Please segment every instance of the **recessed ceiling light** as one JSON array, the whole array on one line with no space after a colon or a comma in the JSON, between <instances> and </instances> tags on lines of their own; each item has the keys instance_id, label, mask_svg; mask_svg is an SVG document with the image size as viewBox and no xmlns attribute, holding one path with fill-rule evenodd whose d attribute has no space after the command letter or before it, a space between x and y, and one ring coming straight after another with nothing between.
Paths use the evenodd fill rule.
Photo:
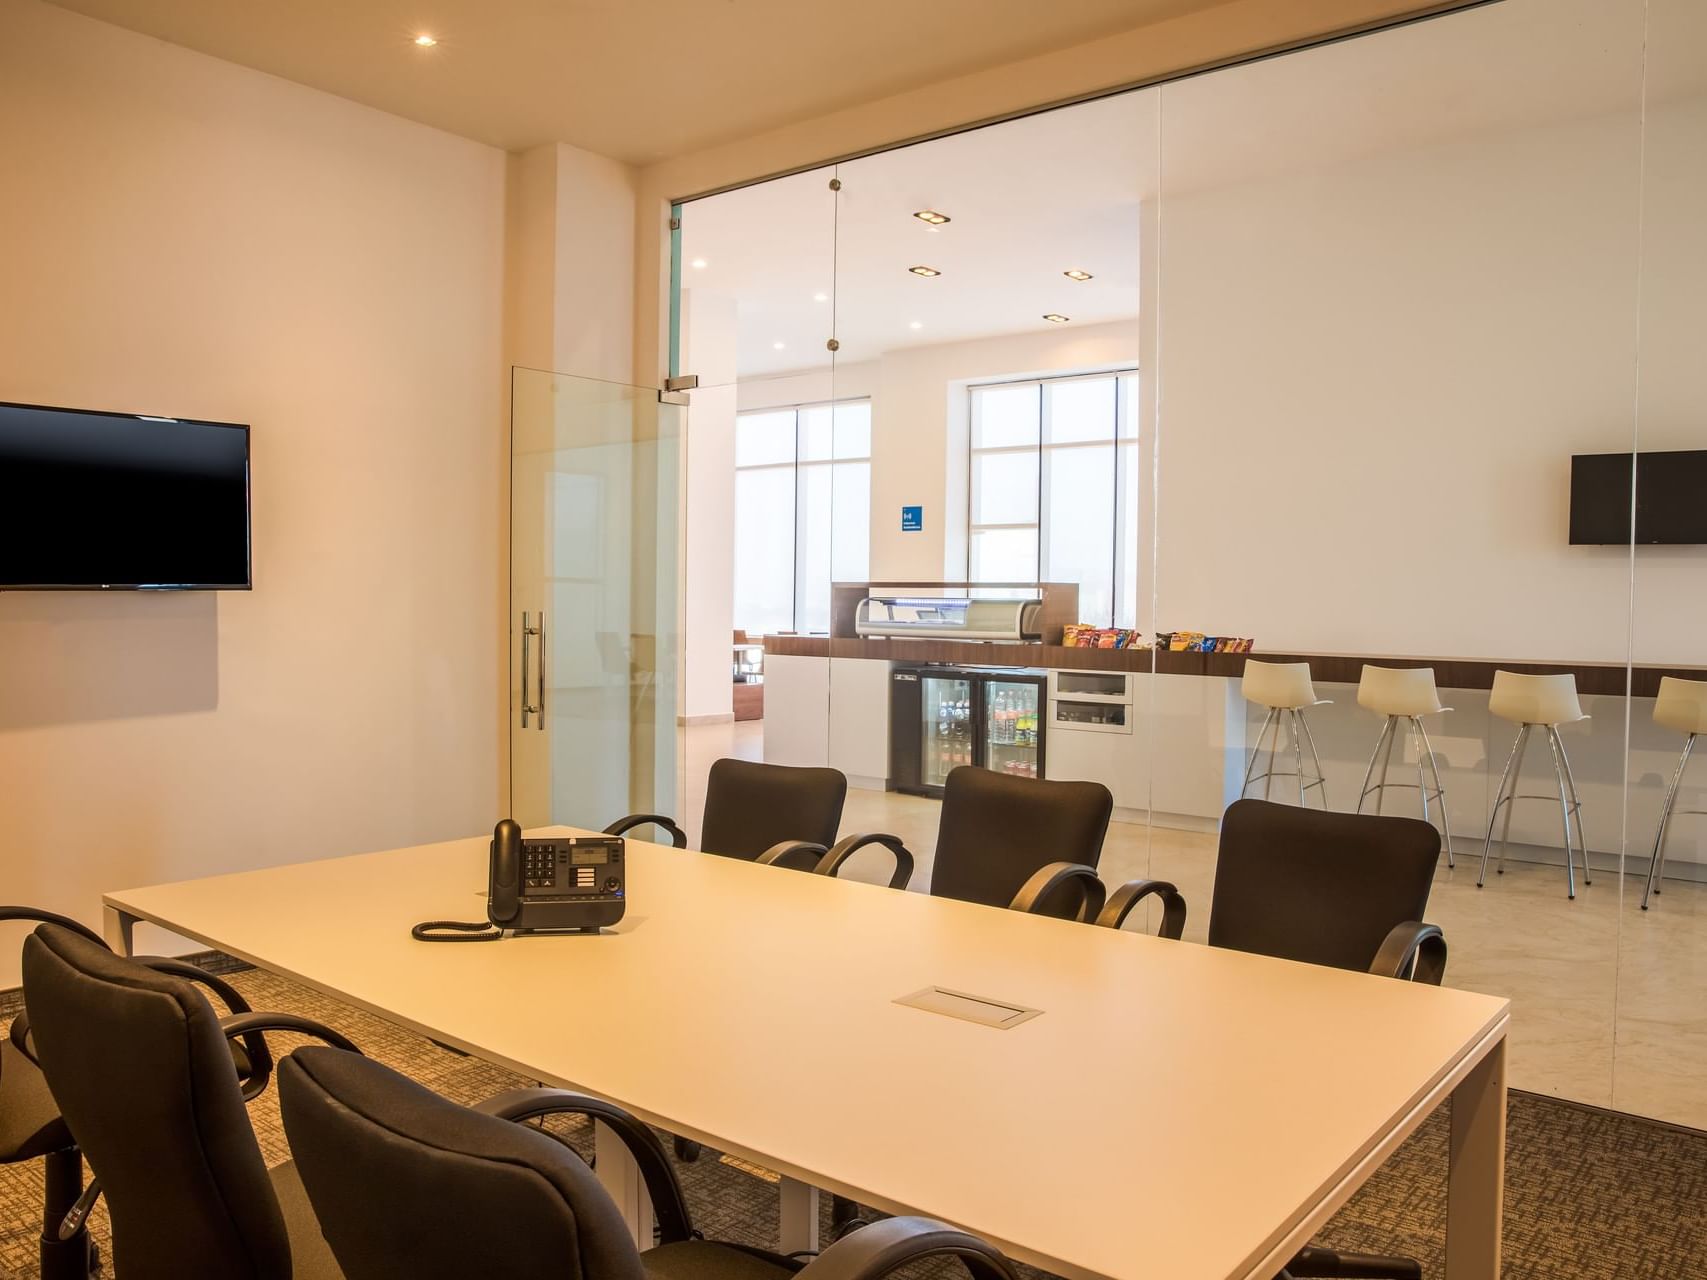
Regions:
<instances>
[{"instance_id":1,"label":"recessed ceiling light","mask_svg":"<svg viewBox=\"0 0 1707 1280\"><path fill-rule=\"evenodd\" d=\"M940 276L942 273L938 270L929 266L917 265L908 268L909 272L913 274L928 278Z\"/></svg>"},{"instance_id":2,"label":"recessed ceiling light","mask_svg":"<svg viewBox=\"0 0 1707 1280\"><path fill-rule=\"evenodd\" d=\"M1093 278L1091 273L1078 269L1070 269L1063 272L1066 277L1076 282L1082 282L1087 281Z\"/></svg>"},{"instance_id":3,"label":"recessed ceiling light","mask_svg":"<svg viewBox=\"0 0 1707 1280\"><path fill-rule=\"evenodd\" d=\"M922 329L922 322L917 320L909 322L909 328L916 331Z\"/></svg>"},{"instance_id":4,"label":"recessed ceiling light","mask_svg":"<svg viewBox=\"0 0 1707 1280\"><path fill-rule=\"evenodd\" d=\"M782 341L776 341L772 344L774 350L780 351L785 349L785 343Z\"/></svg>"},{"instance_id":5,"label":"recessed ceiling light","mask_svg":"<svg viewBox=\"0 0 1707 1280\"><path fill-rule=\"evenodd\" d=\"M414 37L413 43L418 46L424 48L430 48L436 46L438 42L436 38L430 34L422 33Z\"/></svg>"},{"instance_id":6,"label":"recessed ceiling light","mask_svg":"<svg viewBox=\"0 0 1707 1280\"><path fill-rule=\"evenodd\" d=\"M912 216L932 226L939 226L947 223L952 220L949 216L934 210L928 209L915 212Z\"/></svg>"},{"instance_id":7,"label":"recessed ceiling light","mask_svg":"<svg viewBox=\"0 0 1707 1280\"><path fill-rule=\"evenodd\" d=\"M827 292L820 291L813 294L813 300L816 302L824 302L828 300L829 296Z\"/></svg>"},{"instance_id":8,"label":"recessed ceiling light","mask_svg":"<svg viewBox=\"0 0 1707 1280\"><path fill-rule=\"evenodd\" d=\"M1069 322L1069 317L1055 313L1045 313L1042 318L1053 323L1063 324Z\"/></svg>"},{"instance_id":9,"label":"recessed ceiling light","mask_svg":"<svg viewBox=\"0 0 1707 1280\"><path fill-rule=\"evenodd\" d=\"M701 270L706 268L708 264L706 259L701 258L695 258L690 262L691 267L697 270Z\"/></svg>"}]
</instances>

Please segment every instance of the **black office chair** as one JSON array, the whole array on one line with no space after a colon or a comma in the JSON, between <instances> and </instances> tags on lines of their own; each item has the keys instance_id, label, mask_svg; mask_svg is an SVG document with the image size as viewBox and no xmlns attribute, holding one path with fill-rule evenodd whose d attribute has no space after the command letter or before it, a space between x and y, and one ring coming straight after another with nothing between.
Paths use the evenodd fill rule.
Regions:
<instances>
[{"instance_id":1,"label":"black office chair","mask_svg":"<svg viewBox=\"0 0 1707 1280\"><path fill-rule=\"evenodd\" d=\"M187 1276L218 1276L225 1280L334 1280L340 1277L292 1166L267 1171L248 1119L228 1039L245 1038L249 1056L270 1063L261 1034L272 1029L317 1036L352 1052L355 1047L331 1029L295 1015L242 1012L221 1020L189 979L113 955L103 944L71 929L44 923L25 941L23 956L24 990L34 1056L96 1178L67 1217L66 1227L80 1230L99 1193L108 1199L115 1269L126 1280L180 1280Z\"/></svg>"},{"instance_id":2,"label":"black office chair","mask_svg":"<svg viewBox=\"0 0 1707 1280\"><path fill-rule=\"evenodd\" d=\"M1208 945L1439 985L1443 976L1448 947L1438 926L1422 923L1440 850L1440 834L1434 826L1415 819L1316 811L1252 799L1234 802L1223 817L1208 933ZM1186 905L1172 883L1139 879L1114 891L1096 921L1117 929L1143 900L1154 896L1164 904L1160 936L1180 938L1186 921Z\"/></svg>"},{"instance_id":3,"label":"black office chair","mask_svg":"<svg viewBox=\"0 0 1707 1280\"><path fill-rule=\"evenodd\" d=\"M43 1229L40 1240L40 1273L43 1280L85 1280L98 1266L98 1252L82 1224L61 1236L61 1228L83 1193L83 1159L38 1066L27 1012L15 1016L0 1047L0 1165L42 1158L44 1162ZM263 1040L256 1036L229 1043L236 1070L246 1098L262 1092L272 1069ZM202 983L217 995L230 1013L249 1013L249 1006L235 990L218 978L183 961L148 956L137 962ZM58 925L105 949L105 943L83 924L62 915L30 906L0 905L0 921Z\"/></svg>"},{"instance_id":4,"label":"black office chair","mask_svg":"<svg viewBox=\"0 0 1707 1280\"><path fill-rule=\"evenodd\" d=\"M923 1258L957 1257L976 1280L1017 1280L1003 1254L978 1239L938 1222L898 1217L833 1246L809 1264L761 1250L698 1239L673 1170L655 1133L619 1107L587 1096L549 1089L517 1090L473 1109L456 1105L376 1062L326 1048L308 1047L293 1051L279 1067L280 1097L286 1132L328 1243L349 1280L461 1280L469 1276L561 1277L570 1280L873 1280ZM607 1125L633 1154L652 1202L661 1244L643 1253L637 1250L616 1207L587 1165L563 1140L521 1123L556 1113L591 1117Z\"/></svg>"},{"instance_id":5,"label":"black office chair","mask_svg":"<svg viewBox=\"0 0 1707 1280\"><path fill-rule=\"evenodd\" d=\"M1104 906L1105 889L1095 873L1113 806L1111 792L1100 783L1049 781L1007 775L975 766L959 766L945 778L930 894L1053 916L1092 920ZM905 888L914 866L913 857L898 837L883 832L849 836L834 846L814 868L821 874L836 874L855 852L872 844L884 845L896 856L897 868L890 887Z\"/></svg>"},{"instance_id":6,"label":"black office chair","mask_svg":"<svg viewBox=\"0 0 1707 1280\"><path fill-rule=\"evenodd\" d=\"M1422 922L1442 841L1434 825L1408 818L1326 812L1251 799L1233 803L1223 817L1208 933L1208 945L1438 985L1443 977L1448 948L1440 928ZM1313 1246L1295 1256L1278 1280L1339 1277L1361 1280L1422 1280L1421 1264L1409 1258L1348 1254ZM1186 923L1186 904L1173 883L1138 879L1114 891L1096 922L1118 930L1137 905L1154 896L1163 906L1160 936L1179 939Z\"/></svg>"},{"instance_id":7,"label":"black office chair","mask_svg":"<svg viewBox=\"0 0 1707 1280\"><path fill-rule=\"evenodd\" d=\"M714 762L709 771L700 846L703 851L809 871L836 840L847 789L846 777L832 768L786 766L725 758ZM668 833L675 848L687 848L689 838L678 824L661 814L633 814L606 827L606 834L620 835L644 825L655 825Z\"/></svg>"}]
</instances>

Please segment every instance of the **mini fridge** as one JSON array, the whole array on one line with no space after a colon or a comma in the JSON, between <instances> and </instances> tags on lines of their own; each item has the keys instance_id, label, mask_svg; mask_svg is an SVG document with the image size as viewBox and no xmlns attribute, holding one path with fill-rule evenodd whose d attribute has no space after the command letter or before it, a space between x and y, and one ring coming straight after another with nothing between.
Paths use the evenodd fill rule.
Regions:
<instances>
[{"instance_id":1,"label":"mini fridge","mask_svg":"<svg viewBox=\"0 0 1707 1280\"><path fill-rule=\"evenodd\" d=\"M891 670L890 745L890 774L895 791L940 797L948 772L961 765L973 765L1012 775L1036 778L1043 777L1046 740L1046 671L1032 669L897 665Z\"/></svg>"}]
</instances>

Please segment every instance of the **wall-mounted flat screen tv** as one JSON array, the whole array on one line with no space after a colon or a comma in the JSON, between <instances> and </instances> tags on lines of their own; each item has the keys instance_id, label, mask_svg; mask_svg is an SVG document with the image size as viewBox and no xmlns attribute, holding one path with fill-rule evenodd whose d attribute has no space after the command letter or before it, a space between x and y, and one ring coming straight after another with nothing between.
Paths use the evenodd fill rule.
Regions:
<instances>
[{"instance_id":1,"label":"wall-mounted flat screen tv","mask_svg":"<svg viewBox=\"0 0 1707 1280\"><path fill-rule=\"evenodd\" d=\"M1707 450L1642 452L1634 457L1636 507L1634 539L1637 544L1707 544ZM1630 453L1575 455L1572 459L1570 514L1570 543L1574 545L1629 544L1631 537L1632 457Z\"/></svg>"},{"instance_id":2,"label":"wall-mounted flat screen tv","mask_svg":"<svg viewBox=\"0 0 1707 1280\"><path fill-rule=\"evenodd\" d=\"M251 588L248 425L0 403L0 590L89 589L178 590Z\"/></svg>"}]
</instances>

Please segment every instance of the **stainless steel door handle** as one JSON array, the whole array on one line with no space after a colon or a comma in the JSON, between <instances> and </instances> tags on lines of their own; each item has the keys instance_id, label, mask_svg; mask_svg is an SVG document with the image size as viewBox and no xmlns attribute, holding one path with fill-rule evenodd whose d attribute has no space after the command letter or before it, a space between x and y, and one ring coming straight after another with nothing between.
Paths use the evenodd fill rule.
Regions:
<instances>
[{"instance_id":1,"label":"stainless steel door handle","mask_svg":"<svg viewBox=\"0 0 1707 1280\"><path fill-rule=\"evenodd\" d=\"M541 636L541 628L531 625L531 614L525 610L522 614L521 641L520 717L521 728L528 728L530 714L538 716L538 728L544 729L543 706L530 702L530 637ZM543 673L544 659L542 642L540 657L541 676L540 680L541 696L540 702L543 703Z\"/></svg>"},{"instance_id":2,"label":"stainless steel door handle","mask_svg":"<svg viewBox=\"0 0 1707 1280\"><path fill-rule=\"evenodd\" d=\"M538 638L537 671L538 691L534 709L537 721L536 726L539 731L545 731L546 650L544 612L538 613L538 622L535 633Z\"/></svg>"}]
</instances>

